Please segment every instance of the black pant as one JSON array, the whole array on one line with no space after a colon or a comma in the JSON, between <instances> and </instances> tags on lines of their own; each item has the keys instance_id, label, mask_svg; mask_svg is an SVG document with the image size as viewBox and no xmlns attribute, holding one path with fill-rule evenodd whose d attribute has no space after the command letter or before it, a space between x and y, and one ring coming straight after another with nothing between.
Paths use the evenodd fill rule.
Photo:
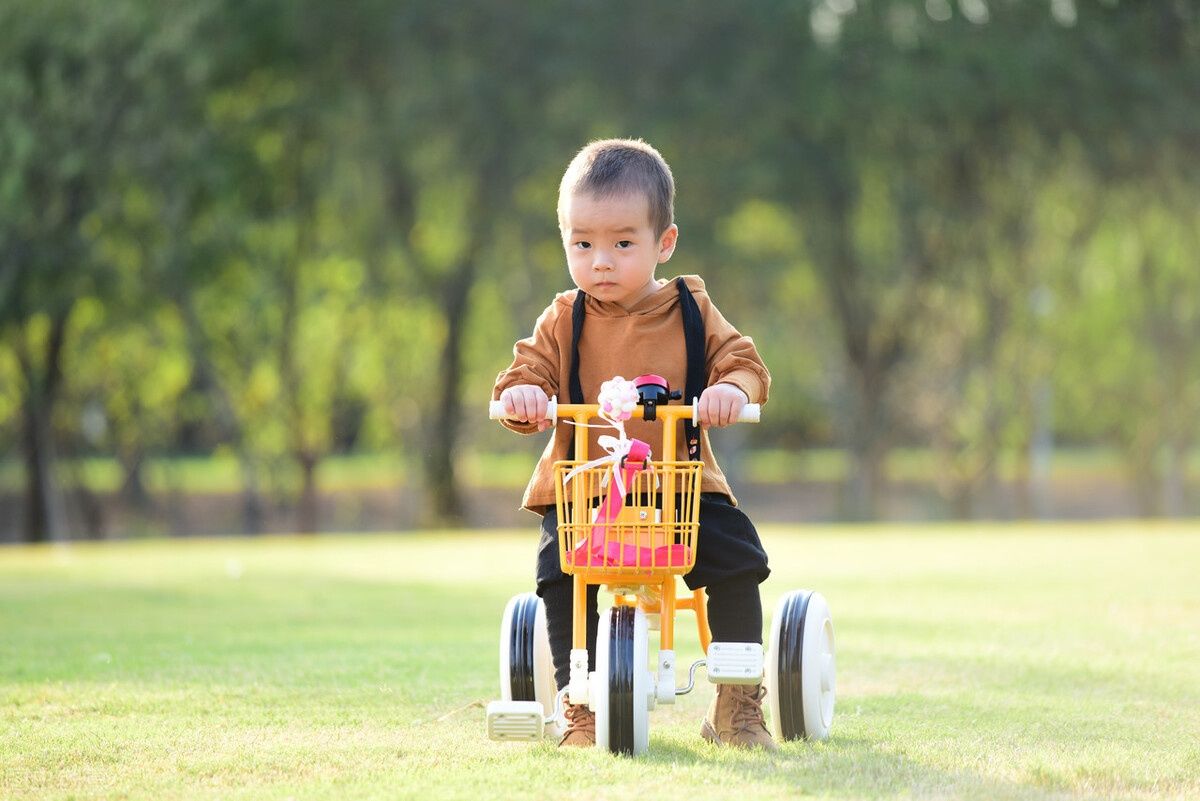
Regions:
<instances>
[{"instance_id":1,"label":"black pant","mask_svg":"<svg viewBox=\"0 0 1200 801\"><path fill-rule=\"evenodd\" d=\"M752 522L721 493L702 493L700 502L699 531L694 569L683 577L689 589L707 587L709 624L715 642L762 642L762 607L758 586L769 574L768 560ZM573 580L562 572L559 561L556 511L552 507L542 520L537 567L537 591L545 603L547 625L557 685L561 690L568 682L573 620ZM598 623L597 610L597 585L588 587L587 642L590 670L594 669Z\"/></svg>"}]
</instances>

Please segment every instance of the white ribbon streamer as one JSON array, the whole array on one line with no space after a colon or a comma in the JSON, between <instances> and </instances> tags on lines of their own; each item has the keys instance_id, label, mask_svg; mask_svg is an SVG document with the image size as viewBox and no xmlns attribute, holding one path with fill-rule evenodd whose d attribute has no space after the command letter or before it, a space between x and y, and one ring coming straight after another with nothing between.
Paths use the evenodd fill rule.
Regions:
<instances>
[{"instance_id":1,"label":"white ribbon streamer","mask_svg":"<svg viewBox=\"0 0 1200 801\"><path fill-rule=\"evenodd\" d=\"M601 385L598 416L606 425L592 425L566 420L570 424L591 428L614 428L620 436L603 435L598 438L598 444L607 454L580 465L570 471L563 479L564 491L571 480L581 472L607 464L612 464L611 472L614 484L622 499L627 494L620 462L629 454L633 441L627 437L623 421L630 418L638 398L636 386L622 377L617 376ZM606 485L607 476L601 481L601 489Z\"/></svg>"},{"instance_id":2,"label":"white ribbon streamer","mask_svg":"<svg viewBox=\"0 0 1200 801\"><path fill-rule=\"evenodd\" d=\"M564 490L572 479L578 474L584 471L607 464L612 464L611 474L615 485L620 497L625 497L626 491L620 465L623 458L627 456L631 448L633 441L624 437L624 431L621 438L608 435L603 435L598 438L598 445L607 452L607 455L596 458L576 467L567 473L563 480Z\"/></svg>"}]
</instances>

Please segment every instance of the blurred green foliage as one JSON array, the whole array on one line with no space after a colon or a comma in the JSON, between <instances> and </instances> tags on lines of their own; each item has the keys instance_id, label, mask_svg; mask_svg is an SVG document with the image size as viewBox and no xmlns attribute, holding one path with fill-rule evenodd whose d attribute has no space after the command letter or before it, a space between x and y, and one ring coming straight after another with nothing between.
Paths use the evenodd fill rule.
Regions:
<instances>
[{"instance_id":1,"label":"blurred green foliage","mask_svg":"<svg viewBox=\"0 0 1200 801\"><path fill-rule=\"evenodd\" d=\"M999 481L1018 482L1020 515L1036 514L1049 442L1109 446L1121 453L1145 514L1196 510L1187 459L1196 444L1200 405L1200 199L1200 12L1184 0L972 0L790 0L737 6L709 1L667 5L550 3L522 10L439 3L177 2L10 0L0 11L0 446L24 460L25 532L31 540L63 535L69 526L57 455L116 457L127 502L146 504L145 460L160 454L227 454L237 462L247 530L261 526L264 484L282 461L293 466L300 529L315 526L319 465L335 453L394 451L419 465L432 514L451 521L462 513L461 468L469 451L513 447L477 418L494 376L554 292L569 288L553 217L558 177L572 154L592 136L645 136L671 160L679 188L680 249L665 274L701 272L729 318L758 341L776 379L769 414L746 443L845 449L844 515L876 516L892 448L919 447L935 455L937 488L959 514L996 514Z\"/></svg>"}]
</instances>

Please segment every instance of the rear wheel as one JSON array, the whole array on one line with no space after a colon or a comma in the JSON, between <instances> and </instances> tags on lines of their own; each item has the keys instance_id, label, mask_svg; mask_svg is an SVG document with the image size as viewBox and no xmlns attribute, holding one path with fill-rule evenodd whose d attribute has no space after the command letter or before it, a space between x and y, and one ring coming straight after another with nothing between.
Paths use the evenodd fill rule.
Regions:
<instances>
[{"instance_id":1,"label":"rear wheel","mask_svg":"<svg viewBox=\"0 0 1200 801\"><path fill-rule=\"evenodd\" d=\"M833 717L836 689L836 670L833 627L827 601L818 593L806 590L795 590L782 597L776 606L772 621L767 667L768 702L773 733L780 740L810 739L823 741L829 737Z\"/></svg>"},{"instance_id":2,"label":"rear wheel","mask_svg":"<svg viewBox=\"0 0 1200 801\"><path fill-rule=\"evenodd\" d=\"M544 605L536 593L530 592L515 596L508 602L503 614L499 647L501 698L507 701L536 701L541 703L547 715L553 712L556 686L546 625Z\"/></svg>"},{"instance_id":3,"label":"rear wheel","mask_svg":"<svg viewBox=\"0 0 1200 801\"><path fill-rule=\"evenodd\" d=\"M595 681L592 690L592 708L595 713L597 745L613 753L636 755L646 752L648 745L648 718L651 682L648 666L648 629L645 614L638 608L621 606L612 608L608 614L601 617L598 634Z\"/></svg>"}]
</instances>

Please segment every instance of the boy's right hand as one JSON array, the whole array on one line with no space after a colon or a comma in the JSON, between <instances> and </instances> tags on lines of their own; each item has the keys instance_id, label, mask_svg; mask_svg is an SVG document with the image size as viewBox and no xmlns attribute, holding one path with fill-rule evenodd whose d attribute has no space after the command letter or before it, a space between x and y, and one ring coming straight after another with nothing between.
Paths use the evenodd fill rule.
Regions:
<instances>
[{"instance_id":1,"label":"boy's right hand","mask_svg":"<svg viewBox=\"0 0 1200 801\"><path fill-rule=\"evenodd\" d=\"M547 419L548 397L541 387L534 385L515 385L504 390L499 399L504 405L506 413L521 422L536 422L538 432L543 431L550 427L553 422Z\"/></svg>"}]
</instances>

